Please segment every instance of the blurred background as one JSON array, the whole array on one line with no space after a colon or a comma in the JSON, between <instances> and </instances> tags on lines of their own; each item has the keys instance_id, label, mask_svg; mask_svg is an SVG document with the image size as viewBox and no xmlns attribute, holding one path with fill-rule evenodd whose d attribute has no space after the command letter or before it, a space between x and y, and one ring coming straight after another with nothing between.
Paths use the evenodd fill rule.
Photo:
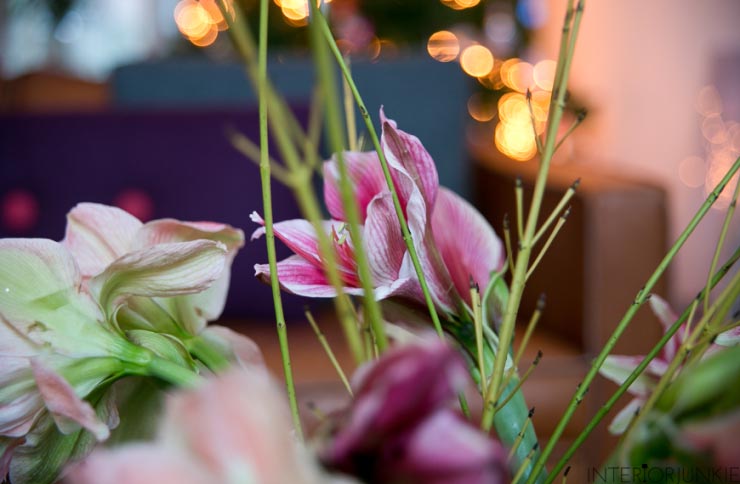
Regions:
<instances>
[{"instance_id":1,"label":"blurred background","mask_svg":"<svg viewBox=\"0 0 740 484\"><path fill-rule=\"evenodd\" d=\"M234 128L257 140L256 97L229 41L226 23L212 0L8 0L0 3L0 236L63 238L64 214L79 200L118 205L144 220L161 217L219 220L253 231L247 214L261 208L258 169L231 146L226 133ZM545 205L551 208L574 179L582 177L580 193L573 201L573 215L530 284L523 307L527 316L540 292L547 292L549 302L540 338L531 349L548 348L562 363L540 369L542 412L554 418L559 404L547 398L574 389L588 358L604 341L635 294L708 193L740 153L740 5L736 0L692 1L688 0L588 2L573 65L563 134L584 111L587 118L557 152ZM500 234L504 213L513 213L513 179L519 175L530 188L538 160L525 93L531 90L535 130L544 129L566 0L331 0L330 19L341 48L351 56L354 76L373 116L382 105L401 128L418 136L435 158L442 182L474 202ZM274 0L271 6L270 75L300 119L307 120L313 88L306 29L308 7L305 0ZM699 227L656 290L681 310L703 286L729 197L727 192ZM263 243L248 243L235 263L233 283L226 317L238 323L271 320L270 289L255 282L251 266L266 259ZM640 353L660 335L659 327L645 309L618 347L621 353ZM288 190L275 183L276 221L300 216ZM314 362L307 358L298 380L326 380L326 367ZM725 257L740 244L740 224L735 220L727 236ZM305 301L288 297L288 317L300 320ZM256 24L256 0L243 1L251 23Z\"/></svg>"}]
</instances>

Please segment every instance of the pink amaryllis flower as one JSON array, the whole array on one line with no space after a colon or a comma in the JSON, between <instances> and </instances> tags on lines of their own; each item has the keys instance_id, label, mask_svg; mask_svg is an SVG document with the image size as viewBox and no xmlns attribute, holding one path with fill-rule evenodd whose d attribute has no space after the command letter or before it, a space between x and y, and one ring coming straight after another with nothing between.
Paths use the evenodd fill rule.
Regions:
<instances>
[{"instance_id":1,"label":"pink amaryllis flower","mask_svg":"<svg viewBox=\"0 0 740 484\"><path fill-rule=\"evenodd\" d=\"M129 444L109 450L98 450L85 460L71 467L64 480L67 484L149 484L253 483L276 484L282 483L311 484L340 482L322 472L310 455L295 439L289 426L290 418L287 406L278 387L261 368L234 370L217 378L211 379L197 389L174 394L168 400L156 440L148 443Z\"/></svg>"},{"instance_id":2,"label":"pink amaryllis flower","mask_svg":"<svg viewBox=\"0 0 740 484\"><path fill-rule=\"evenodd\" d=\"M436 306L445 313L456 314L469 299L470 278L482 288L487 287L492 271L499 271L503 266L505 257L501 242L483 216L458 195L440 186L434 162L418 138L398 129L395 122L386 118L381 110L382 132L381 145L427 280ZM376 152L345 152L343 155L359 206L362 225L362 240L371 267L376 299L397 296L422 303L424 299L402 235L390 193ZM284 290L309 297L330 297L336 294L325 276L315 233L310 223L304 220L291 220L275 224L275 234L296 254L278 263L278 278ZM324 198L332 220L325 222L324 229L332 238L338 257L339 270L348 293L360 295L361 291L354 258L354 242L344 232L345 215L340 196L337 160L333 158L324 164ZM269 265L259 263L255 267L256 275L264 280L269 280ZM252 234L253 240L264 233L263 227ZM253 220L262 223L258 215L253 214Z\"/></svg>"},{"instance_id":3,"label":"pink amaryllis flower","mask_svg":"<svg viewBox=\"0 0 740 484\"><path fill-rule=\"evenodd\" d=\"M507 482L505 451L500 444L463 419L453 408L458 394L470 380L462 359L456 350L436 337L430 337L419 342L396 348L387 352L379 359L360 368L353 379L355 397L349 408L339 415L337 427L321 452L322 461L331 468L356 476L366 482L492 484Z\"/></svg>"},{"instance_id":4,"label":"pink amaryllis flower","mask_svg":"<svg viewBox=\"0 0 740 484\"><path fill-rule=\"evenodd\" d=\"M667 370L672 361L677 355L679 349L686 340L685 323L674 334L667 342L661 351L649 364L643 372L632 384L627 391L636 397L616 415L609 427L609 431L614 434L619 434L623 433L634 415L643 405L657 383ZM606 359L599 372L605 377L621 385L644 359L643 355L630 356L618 355L610 355ZM649 298L649 303L653 312L661 323L665 332L675 323L678 317L665 300L654 294ZM720 335L717 340L728 346L737 343L740 337L737 331L733 329ZM719 350L719 345L713 344L704 355L707 356Z\"/></svg>"}]
</instances>

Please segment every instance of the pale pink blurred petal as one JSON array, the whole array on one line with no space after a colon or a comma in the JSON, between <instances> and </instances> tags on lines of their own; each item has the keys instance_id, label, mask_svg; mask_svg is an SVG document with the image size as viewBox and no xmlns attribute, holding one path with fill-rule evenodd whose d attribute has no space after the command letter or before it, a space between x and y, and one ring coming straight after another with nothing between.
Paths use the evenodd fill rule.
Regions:
<instances>
[{"instance_id":1,"label":"pale pink blurred petal","mask_svg":"<svg viewBox=\"0 0 740 484\"><path fill-rule=\"evenodd\" d=\"M722 333L718 335L714 342L718 345L725 346L732 346L736 345L740 343L740 326L738 326Z\"/></svg>"},{"instance_id":2,"label":"pale pink blurred petal","mask_svg":"<svg viewBox=\"0 0 740 484\"><path fill-rule=\"evenodd\" d=\"M706 453L712 456L711 461L714 466L729 468L740 464L740 438L740 413L737 409L733 412L712 418L706 421L685 424L682 429L679 441L685 443L690 450Z\"/></svg>"},{"instance_id":3,"label":"pale pink blurred petal","mask_svg":"<svg viewBox=\"0 0 740 484\"><path fill-rule=\"evenodd\" d=\"M251 339L226 327L218 325L210 325L201 332L199 336L205 338L221 347L224 351L232 353L237 362L242 366L264 368L265 366L262 353L258 345Z\"/></svg>"},{"instance_id":4,"label":"pale pink blurred petal","mask_svg":"<svg viewBox=\"0 0 740 484\"><path fill-rule=\"evenodd\" d=\"M443 259L458 293L470 304L470 277L474 280L482 290L487 287L492 271L500 271L504 264L505 256L502 244L490 225L478 211L466 201L448 189L440 187L432 216L432 228L436 245Z\"/></svg>"},{"instance_id":5,"label":"pale pink blurred petal","mask_svg":"<svg viewBox=\"0 0 740 484\"><path fill-rule=\"evenodd\" d=\"M675 323L678 317L665 300L655 294L651 294L649 301L650 307L661 323L665 333ZM662 351L662 354L665 360L669 361L673 359L683 340L683 326L668 340Z\"/></svg>"},{"instance_id":6,"label":"pale pink blurred petal","mask_svg":"<svg viewBox=\"0 0 740 484\"><path fill-rule=\"evenodd\" d=\"M31 365L38 390L61 433L69 433L77 429L78 425L90 431L99 441L106 440L110 434L108 426L99 419L91 405L78 397L69 383L62 377L35 358L31 359Z\"/></svg>"},{"instance_id":7,"label":"pale pink blurred petal","mask_svg":"<svg viewBox=\"0 0 740 484\"><path fill-rule=\"evenodd\" d=\"M84 277L91 277L101 272L112 262L127 252L130 244L138 230L142 225L140 221L126 212L118 208L92 203L81 203L74 207L67 215L67 226L64 240L62 242L72 253L79 266Z\"/></svg>"},{"instance_id":8,"label":"pale pink blurred petal","mask_svg":"<svg viewBox=\"0 0 740 484\"><path fill-rule=\"evenodd\" d=\"M644 403L644 401L640 398L635 398L628 403L615 417L610 424L608 428L609 432L614 435L620 435L625 431L631 420Z\"/></svg>"},{"instance_id":9,"label":"pale pink blurred petal","mask_svg":"<svg viewBox=\"0 0 740 484\"><path fill-rule=\"evenodd\" d=\"M15 448L21 445L25 442L25 438L0 438L0 482L4 482L10 469L10 466Z\"/></svg>"},{"instance_id":10,"label":"pale pink blurred petal","mask_svg":"<svg viewBox=\"0 0 740 484\"><path fill-rule=\"evenodd\" d=\"M88 458L71 466L65 474L63 483L68 484L204 484L217 481L188 456L177 451L150 444L131 444L114 450L104 449L97 450Z\"/></svg>"},{"instance_id":11,"label":"pale pink blurred petal","mask_svg":"<svg viewBox=\"0 0 740 484\"><path fill-rule=\"evenodd\" d=\"M632 356L608 355L599 371L603 376L619 385L624 383L633 370L638 366L643 359L643 356ZM629 392L634 395L641 396L647 395L652 389L653 384L648 376L643 372L633 383L629 388Z\"/></svg>"},{"instance_id":12,"label":"pale pink blurred petal","mask_svg":"<svg viewBox=\"0 0 740 484\"><path fill-rule=\"evenodd\" d=\"M89 287L109 315L121 301L129 296L165 297L195 293L206 289L219 278L224 268L226 257L226 248L222 243L208 240L195 240L197 241L160 244L126 254L108 266L105 271L89 281Z\"/></svg>"},{"instance_id":13,"label":"pale pink blurred petal","mask_svg":"<svg viewBox=\"0 0 740 484\"><path fill-rule=\"evenodd\" d=\"M396 122L387 118L381 107L380 114L382 127L381 146L390 167L407 173L420 190L427 208L427 213L430 213L436 199L439 182L436 167L432 158L417 137L409 134L397 128Z\"/></svg>"},{"instance_id":14,"label":"pale pink blurred petal","mask_svg":"<svg viewBox=\"0 0 740 484\"><path fill-rule=\"evenodd\" d=\"M343 157L359 208L360 214L360 222L364 223L369 205L372 199L381 192L389 192L376 151L369 152L344 152ZM334 219L346 221L339 184L340 178L336 155L323 164L324 184L324 199L329 212Z\"/></svg>"}]
</instances>

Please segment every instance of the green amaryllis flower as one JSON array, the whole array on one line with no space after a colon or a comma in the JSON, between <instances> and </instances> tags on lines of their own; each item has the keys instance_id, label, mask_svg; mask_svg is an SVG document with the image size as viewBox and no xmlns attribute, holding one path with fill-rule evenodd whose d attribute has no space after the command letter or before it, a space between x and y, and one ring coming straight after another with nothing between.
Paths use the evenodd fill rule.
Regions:
<instances>
[{"instance_id":1,"label":"green amaryllis flower","mask_svg":"<svg viewBox=\"0 0 740 484\"><path fill-rule=\"evenodd\" d=\"M240 231L216 224L188 224L167 220L144 224L115 208L82 203L70 213L66 237L62 243L44 239L0 239L0 476L10 473L13 482L50 482L67 459L86 452L95 440L105 440L118 418L108 390L111 382L127 374L161 375L162 365L174 364L173 372L183 371L192 375L192 359L177 338L159 339L157 331L165 332L169 326L184 334L201 331L205 321L220 312L228 283L223 271L240 245ZM156 319L152 312L142 311L136 321L144 327L136 327L123 317L136 307L157 308ZM233 238L230 246L216 239L220 236ZM163 323L162 314L172 314Z\"/></svg>"}]
</instances>

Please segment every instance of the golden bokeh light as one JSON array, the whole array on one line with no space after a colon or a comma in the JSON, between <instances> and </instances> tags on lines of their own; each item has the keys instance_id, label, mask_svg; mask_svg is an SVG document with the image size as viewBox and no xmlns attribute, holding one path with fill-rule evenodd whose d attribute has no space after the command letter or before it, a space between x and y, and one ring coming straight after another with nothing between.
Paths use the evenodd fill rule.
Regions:
<instances>
[{"instance_id":1,"label":"golden bokeh light","mask_svg":"<svg viewBox=\"0 0 740 484\"><path fill-rule=\"evenodd\" d=\"M552 60L543 60L536 64L533 69L533 79L536 85L541 89L548 91L552 90L556 68L556 62Z\"/></svg>"},{"instance_id":2,"label":"golden bokeh light","mask_svg":"<svg viewBox=\"0 0 740 484\"><path fill-rule=\"evenodd\" d=\"M517 161L527 161L533 158L537 152L536 142L530 125L526 125L518 123L502 122L496 126L494 140L497 148L504 154Z\"/></svg>"},{"instance_id":3,"label":"golden bokeh light","mask_svg":"<svg viewBox=\"0 0 740 484\"><path fill-rule=\"evenodd\" d=\"M494 63L494 59L492 54L489 49L481 45L476 44L470 46L463 50L460 56L460 61L462 69L471 76L476 77L482 77L488 75L492 70Z\"/></svg>"},{"instance_id":4,"label":"golden bokeh light","mask_svg":"<svg viewBox=\"0 0 740 484\"><path fill-rule=\"evenodd\" d=\"M534 83L533 75L534 69L530 63L518 60L518 61L509 65L504 64L502 67L502 80L506 86L512 89L523 93L532 88ZM504 70L504 65L507 68Z\"/></svg>"},{"instance_id":5,"label":"golden bokeh light","mask_svg":"<svg viewBox=\"0 0 740 484\"><path fill-rule=\"evenodd\" d=\"M427 45L427 51L431 57L440 62L449 62L456 59L460 51L460 46L458 38L454 33L447 31L439 31L432 34L429 39Z\"/></svg>"},{"instance_id":6,"label":"golden bokeh light","mask_svg":"<svg viewBox=\"0 0 740 484\"><path fill-rule=\"evenodd\" d=\"M706 177L706 165L704 159L697 156L690 156L680 162L678 170L678 174L681 181L687 186L693 188L699 187L703 185Z\"/></svg>"},{"instance_id":7,"label":"golden bokeh light","mask_svg":"<svg viewBox=\"0 0 740 484\"><path fill-rule=\"evenodd\" d=\"M191 0L181 0L176 6L174 12L174 16L176 24L180 32L194 45L201 47L205 47L212 44L217 39L219 30L224 30L228 28L227 23L218 6L214 0L203 0L199 1ZM233 8L228 1L227 6L229 15L234 16Z\"/></svg>"},{"instance_id":8,"label":"golden bokeh light","mask_svg":"<svg viewBox=\"0 0 740 484\"><path fill-rule=\"evenodd\" d=\"M728 134L724 122L720 116L716 114L708 116L703 120L701 128L702 133L706 140L714 144L720 144L725 143L728 139Z\"/></svg>"},{"instance_id":9,"label":"golden bokeh light","mask_svg":"<svg viewBox=\"0 0 740 484\"><path fill-rule=\"evenodd\" d=\"M446 6L455 10L461 10L473 7L479 4L481 0L441 0L441 3Z\"/></svg>"}]
</instances>

